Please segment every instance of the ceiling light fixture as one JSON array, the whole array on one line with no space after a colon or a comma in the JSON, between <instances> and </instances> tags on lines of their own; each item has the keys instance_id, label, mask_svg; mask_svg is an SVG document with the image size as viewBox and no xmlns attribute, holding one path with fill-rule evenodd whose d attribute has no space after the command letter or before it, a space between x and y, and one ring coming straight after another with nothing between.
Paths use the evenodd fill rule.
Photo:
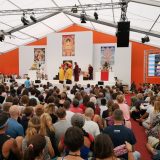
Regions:
<instances>
[{"instance_id":1,"label":"ceiling light fixture","mask_svg":"<svg viewBox=\"0 0 160 160\"><path fill-rule=\"evenodd\" d=\"M141 38L142 43L145 43L150 41L149 37L147 35L143 38Z\"/></svg>"},{"instance_id":2,"label":"ceiling light fixture","mask_svg":"<svg viewBox=\"0 0 160 160\"><path fill-rule=\"evenodd\" d=\"M24 12L22 18L21 16L21 21L23 24L24 25L28 25L30 23L29 20L26 19L25 13Z\"/></svg>"},{"instance_id":3,"label":"ceiling light fixture","mask_svg":"<svg viewBox=\"0 0 160 160\"><path fill-rule=\"evenodd\" d=\"M33 11L31 15L30 14L30 18L35 24L37 22L37 18L36 20L35 15Z\"/></svg>"}]
</instances>

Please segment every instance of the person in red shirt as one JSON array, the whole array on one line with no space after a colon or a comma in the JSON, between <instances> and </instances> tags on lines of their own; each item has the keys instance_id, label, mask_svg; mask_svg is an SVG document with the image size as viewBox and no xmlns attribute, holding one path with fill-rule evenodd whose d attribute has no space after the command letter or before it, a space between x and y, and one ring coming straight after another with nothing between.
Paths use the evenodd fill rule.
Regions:
<instances>
[{"instance_id":1,"label":"person in red shirt","mask_svg":"<svg viewBox=\"0 0 160 160\"><path fill-rule=\"evenodd\" d=\"M90 97L87 95L86 94L83 98L83 102L79 107L82 109L83 113L84 113L88 103L90 101Z\"/></svg>"},{"instance_id":2,"label":"person in red shirt","mask_svg":"<svg viewBox=\"0 0 160 160\"><path fill-rule=\"evenodd\" d=\"M83 110L80 108L79 107L79 101L76 99L74 99L72 103L72 108L71 106L70 111L75 113L79 113L83 114Z\"/></svg>"}]
</instances>

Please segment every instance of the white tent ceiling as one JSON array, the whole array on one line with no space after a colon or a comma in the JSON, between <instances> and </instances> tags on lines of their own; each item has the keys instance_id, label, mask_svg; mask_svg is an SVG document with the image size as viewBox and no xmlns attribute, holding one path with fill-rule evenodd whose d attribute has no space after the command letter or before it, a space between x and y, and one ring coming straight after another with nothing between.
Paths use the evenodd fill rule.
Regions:
<instances>
[{"instance_id":1,"label":"white tent ceiling","mask_svg":"<svg viewBox=\"0 0 160 160\"><path fill-rule=\"evenodd\" d=\"M61 13L55 15L42 21L12 33L12 36L5 36L4 42L0 42L0 53L4 53L20 46L36 40L43 37L52 32L56 32L64 28L73 24L76 24L103 32L108 34L115 35L116 28L111 27L93 22L87 21L86 24L80 22L79 18L69 15L65 14L61 12ZM149 30L160 13L160 0L131 0L128 4L127 15L128 20L131 22L131 27L141 28L143 30L149 31ZM38 8L57 7L60 9L67 6L82 5L88 4L92 4L111 3L119 2L119 0L0 0L0 11L7 10L14 10ZM13 29L21 25L22 27L21 15L0 15L0 30L8 31ZM99 16L99 20L106 22L110 22L116 24L120 19L121 12L120 8L118 9L105 9L96 11ZM130 35L130 40L141 42L141 38L145 36L144 34L140 33L132 32L131 30ZM146 44L160 47L160 38L150 36L150 42ZM159 18L152 30L153 31L160 35L160 20ZM93 10L89 11L86 9L86 13L88 17L94 18L93 14L95 11ZM42 13L35 16L38 18L48 15L52 13ZM147 3L150 4L152 5L147 5Z\"/></svg>"}]
</instances>

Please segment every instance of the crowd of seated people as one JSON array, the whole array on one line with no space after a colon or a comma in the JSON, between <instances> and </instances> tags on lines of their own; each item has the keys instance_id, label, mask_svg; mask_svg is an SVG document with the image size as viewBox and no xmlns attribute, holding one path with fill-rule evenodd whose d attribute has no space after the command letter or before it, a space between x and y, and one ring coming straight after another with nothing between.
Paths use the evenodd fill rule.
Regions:
<instances>
[{"instance_id":1,"label":"crowd of seated people","mask_svg":"<svg viewBox=\"0 0 160 160\"><path fill-rule=\"evenodd\" d=\"M160 136L160 85L152 84L140 84L138 88L134 85L136 84L132 84L131 89L135 94L131 99L132 103L131 113L131 117L136 121L142 126L145 128L145 132L148 139L148 144L147 142L146 146L149 151L153 156L153 159L157 159L156 160L160 159L160 140L159 142Z\"/></svg>"},{"instance_id":2,"label":"crowd of seated people","mask_svg":"<svg viewBox=\"0 0 160 160\"><path fill-rule=\"evenodd\" d=\"M38 88L32 84L28 89L23 84L19 86L15 82L9 86L4 83L0 84L0 159L14 160L18 160L22 159L27 160L77 160L81 159L90 160L139 160L141 156L139 152L134 150L134 146L137 142L137 141L133 132L130 120L130 109L126 102L124 93L117 86L109 87L110 86L87 85L87 88L76 85L71 88L68 86L61 90L55 86L47 85L42 85ZM136 114L138 107L133 107L131 116L138 116L134 119L143 124L147 124L148 128L146 133L152 138L150 134L150 129L156 126L153 124L148 124L149 120L146 118L150 116L153 122L160 112L159 101L160 98L154 94L155 98L155 103L152 102L153 98L149 94L150 90L148 88L148 93L145 89L143 95L148 95L142 100L146 100L149 104L149 109L142 115L139 109L140 114ZM159 144L150 147L148 143L148 147L153 154L154 151L154 157L158 155L158 150ZM139 96L135 94L134 102L138 101L143 102L136 97Z\"/></svg>"}]
</instances>

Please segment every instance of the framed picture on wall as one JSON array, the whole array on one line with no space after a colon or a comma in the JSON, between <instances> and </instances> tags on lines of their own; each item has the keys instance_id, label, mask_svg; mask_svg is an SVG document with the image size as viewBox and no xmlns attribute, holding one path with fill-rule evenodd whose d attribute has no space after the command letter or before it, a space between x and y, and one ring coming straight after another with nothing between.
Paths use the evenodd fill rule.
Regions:
<instances>
[{"instance_id":1,"label":"framed picture on wall","mask_svg":"<svg viewBox=\"0 0 160 160\"><path fill-rule=\"evenodd\" d=\"M62 35L62 56L75 56L75 35Z\"/></svg>"},{"instance_id":2,"label":"framed picture on wall","mask_svg":"<svg viewBox=\"0 0 160 160\"><path fill-rule=\"evenodd\" d=\"M37 63L45 63L45 48L34 48L34 62Z\"/></svg>"}]
</instances>

